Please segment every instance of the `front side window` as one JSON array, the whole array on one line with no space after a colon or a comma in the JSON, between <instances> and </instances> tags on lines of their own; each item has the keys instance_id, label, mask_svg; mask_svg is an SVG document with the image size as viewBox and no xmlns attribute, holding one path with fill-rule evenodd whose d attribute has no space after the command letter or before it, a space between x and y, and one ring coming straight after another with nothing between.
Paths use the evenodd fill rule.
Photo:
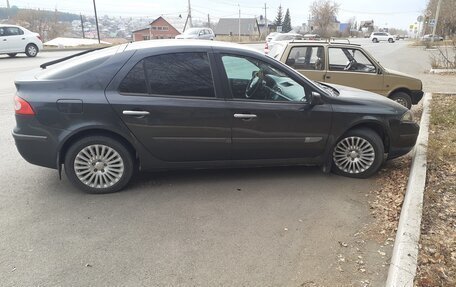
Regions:
<instances>
[{"instance_id":1,"label":"front side window","mask_svg":"<svg viewBox=\"0 0 456 287\"><path fill-rule=\"evenodd\" d=\"M306 101L306 93L304 87L271 65L262 61L253 58L247 57L228 55L223 55L222 60L229 83L229 84L234 99L249 100L272 101L286 101Z\"/></svg>"},{"instance_id":2,"label":"front side window","mask_svg":"<svg viewBox=\"0 0 456 287\"><path fill-rule=\"evenodd\" d=\"M320 46L309 46L305 47L293 47L290 52L286 61L286 64L296 69L309 70L324 70L325 66L325 62L324 47Z\"/></svg>"},{"instance_id":3,"label":"front side window","mask_svg":"<svg viewBox=\"0 0 456 287\"><path fill-rule=\"evenodd\" d=\"M332 71L362 72L369 73L376 73L376 67L367 57L361 50L348 48L329 48L329 69Z\"/></svg>"},{"instance_id":4,"label":"front side window","mask_svg":"<svg viewBox=\"0 0 456 287\"><path fill-rule=\"evenodd\" d=\"M214 85L209 61L207 53L188 52L190 53L177 53L154 56L145 59L145 67L150 94L161 95L213 98L215 98Z\"/></svg>"}]
</instances>

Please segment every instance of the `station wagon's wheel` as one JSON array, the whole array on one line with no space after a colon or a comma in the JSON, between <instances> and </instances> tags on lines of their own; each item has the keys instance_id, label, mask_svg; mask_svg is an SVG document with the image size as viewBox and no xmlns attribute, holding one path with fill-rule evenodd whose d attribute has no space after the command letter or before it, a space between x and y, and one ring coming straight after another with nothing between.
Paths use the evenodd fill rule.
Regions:
<instances>
[{"instance_id":1,"label":"station wagon's wheel","mask_svg":"<svg viewBox=\"0 0 456 287\"><path fill-rule=\"evenodd\" d=\"M118 191L127 185L132 176L134 167L132 155L126 147L121 143L111 138L103 136L93 136L77 140L68 150L65 157L65 171L71 182L79 188L89 193L109 193Z\"/></svg>"},{"instance_id":2,"label":"station wagon's wheel","mask_svg":"<svg viewBox=\"0 0 456 287\"><path fill-rule=\"evenodd\" d=\"M378 134L369 129L362 128L360 129L355 129L348 132L337 142L332 152L333 168L334 172L345 176L359 178L367 178L376 172L380 167L383 162L384 150L383 142Z\"/></svg>"},{"instance_id":3,"label":"station wagon's wheel","mask_svg":"<svg viewBox=\"0 0 456 287\"><path fill-rule=\"evenodd\" d=\"M18 54L16 53L8 53L8 56L10 57L14 57Z\"/></svg>"},{"instance_id":4,"label":"station wagon's wheel","mask_svg":"<svg viewBox=\"0 0 456 287\"><path fill-rule=\"evenodd\" d=\"M28 57L35 57L38 53L38 47L34 44L28 44L25 49L25 52Z\"/></svg>"},{"instance_id":5,"label":"station wagon's wheel","mask_svg":"<svg viewBox=\"0 0 456 287\"><path fill-rule=\"evenodd\" d=\"M397 92L390 96L390 100L391 99L397 102L403 106L409 109L410 109L412 105L411 96L404 92Z\"/></svg>"}]
</instances>

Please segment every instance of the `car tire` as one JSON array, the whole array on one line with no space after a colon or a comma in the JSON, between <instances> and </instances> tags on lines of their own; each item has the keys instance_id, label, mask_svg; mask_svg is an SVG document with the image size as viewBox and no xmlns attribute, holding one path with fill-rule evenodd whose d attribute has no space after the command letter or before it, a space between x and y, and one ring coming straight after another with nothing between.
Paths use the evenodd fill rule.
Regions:
<instances>
[{"instance_id":1,"label":"car tire","mask_svg":"<svg viewBox=\"0 0 456 287\"><path fill-rule=\"evenodd\" d=\"M378 43L378 39L377 38L373 38L372 41L374 43Z\"/></svg>"},{"instance_id":2,"label":"car tire","mask_svg":"<svg viewBox=\"0 0 456 287\"><path fill-rule=\"evenodd\" d=\"M126 146L120 142L112 138L104 136L92 136L80 139L73 143L66 152L64 165L66 175L73 184L80 189L88 193L97 194L102 194L116 192L121 190L128 184L132 177L134 169L133 155Z\"/></svg>"},{"instance_id":3,"label":"car tire","mask_svg":"<svg viewBox=\"0 0 456 287\"><path fill-rule=\"evenodd\" d=\"M365 128L349 130L345 135L340 138L335 145L332 152L332 169L334 173L345 176L355 178L368 178L379 170L384 161L384 147L383 142L379 135L371 129Z\"/></svg>"},{"instance_id":4,"label":"car tire","mask_svg":"<svg viewBox=\"0 0 456 287\"><path fill-rule=\"evenodd\" d=\"M25 54L29 57L36 57L36 55L37 55L39 51L37 46L34 44L28 44L25 49Z\"/></svg>"},{"instance_id":5,"label":"car tire","mask_svg":"<svg viewBox=\"0 0 456 287\"><path fill-rule=\"evenodd\" d=\"M8 56L12 58L15 57L16 57L17 53L8 53Z\"/></svg>"},{"instance_id":6,"label":"car tire","mask_svg":"<svg viewBox=\"0 0 456 287\"><path fill-rule=\"evenodd\" d=\"M397 92L390 96L390 99L395 101L402 105L403 106L409 109L411 109L412 103L411 96L404 92Z\"/></svg>"},{"instance_id":7,"label":"car tire","mask_svg":"<svg viewBox=\"0 0 456 287\"><path fill-rule=\"evenodd\" d=\"M390 38L388 40L389 43L394 43L394 39Z\"/></svg>"}]
</instances>

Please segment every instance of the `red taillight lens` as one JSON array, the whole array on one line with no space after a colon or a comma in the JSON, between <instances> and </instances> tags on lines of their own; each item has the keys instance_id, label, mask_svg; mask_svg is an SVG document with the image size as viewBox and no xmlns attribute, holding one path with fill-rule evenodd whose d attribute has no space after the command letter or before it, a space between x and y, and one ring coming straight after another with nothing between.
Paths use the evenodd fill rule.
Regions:
<instances>
[{"instance_id":1,"label":"red taillight lens","mask_svg":"<svg viewBox=\"0 0 456 287\"><path fill-rule=\"evenodd\" d=\"M41 41L42 40L40 35L35 36Z\"/></svg>"},{"instance_id":2,"label":"red taillight lens","mask_svg":"<svg viewBox=\"0 0 456 287\"><path fill-rule=\"evenodd\" d=\"M17 96L15 96L14 101L15 109L15 113L19 115L35 115L35 113L31 106L28 102L21 98Z\"/></svg>"}]
</instances>

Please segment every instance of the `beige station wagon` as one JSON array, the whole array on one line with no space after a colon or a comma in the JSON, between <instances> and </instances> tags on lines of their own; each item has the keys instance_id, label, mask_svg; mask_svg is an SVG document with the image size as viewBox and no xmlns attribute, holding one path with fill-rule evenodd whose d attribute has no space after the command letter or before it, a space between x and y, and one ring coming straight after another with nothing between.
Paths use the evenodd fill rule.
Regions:
<instances>
[{"instance_id":1,"label":"beige station wagon","mask_svg":"<svg viewBox=\"0 0 456 287\"><path fill-rule=\"evenodd\" d=\"M422 81L409 75L382 67L379 62L359 45L353 44L323 41L282 41L275 46L271 50L268 55L288 65L314 81L343 85L373 92L386 96L395 101L410 109L412 105L417 104L423 96Z\"/></svg>"}]
</instances>

